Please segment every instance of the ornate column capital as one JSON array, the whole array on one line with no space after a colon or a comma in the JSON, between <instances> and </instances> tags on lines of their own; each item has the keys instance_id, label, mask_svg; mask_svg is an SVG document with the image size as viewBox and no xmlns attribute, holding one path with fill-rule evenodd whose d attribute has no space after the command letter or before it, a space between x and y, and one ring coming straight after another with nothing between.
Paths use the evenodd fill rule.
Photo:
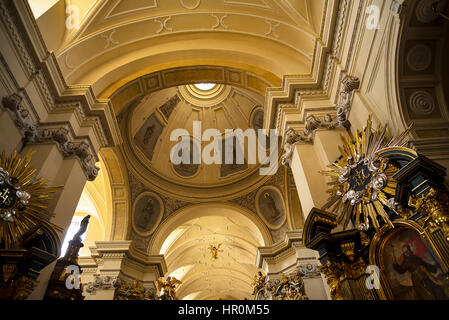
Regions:
<instances>
[{"instance_id":1,"label":"ornate column capital","mask_svg":"<svg viewBox=\"0 0 449 320\"><path fill-rule=\"evenodd\" d=\"M98 175L99 168L94 165L97 159L95 150L87 138L80 142L73 142L70 133L69 126L58 127L54 128L44 124L40 124L32 119L28 110L23 105L22 98L19 94L15 93L9 96L3 97L2 102L4 108L8 111L16 126L22 134L22 149L26 144L35 143L33 144L55 142L62 153L64 157L75 157L79 160L86 175L89 181L93 181Z\"/></svg>"},{"instance_id":2,"label":"ornate column capital","mask_svg":"<svg viewBox=\"0 0 449 320\"><path fill-rule=\"evenodd\" d=\"M338 128L343 128L348 129L350 125L348 118L351 105L351 100L354 91L360 87L360 80L356 77L347 75L341 80L339 93L341 100L336 107L336 114L334 115L329 113L322 116L309 113L305 115L304 127L302 131L297 131L287 124L287 128L284 134L284 154L282 157L282 164L289 166L293 155L294 145L298 143L313 143L315 131L318 130L330 130Z\"/></svg>"}]
</instances>

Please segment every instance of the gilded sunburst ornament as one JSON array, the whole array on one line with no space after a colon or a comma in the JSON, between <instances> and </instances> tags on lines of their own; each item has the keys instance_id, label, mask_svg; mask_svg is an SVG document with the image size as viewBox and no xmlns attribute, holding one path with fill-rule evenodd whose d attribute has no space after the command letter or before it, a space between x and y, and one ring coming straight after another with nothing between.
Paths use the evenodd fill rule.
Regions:
<instances>
[{"instance_id":1,"label":"gilded sunburst ornament","mask_svg":"<svg viewBox=\"0 0 449 320\"><path fill-rule=\"evenodd\" d=\"M407 146L410 127L395 138L389 138L387 131L387 126L379 126L373 131L371 116L362 130L357 130L354 142L351 138L346 139L342 137L343 145L339 147L342 156L333 163L327 166L330 170L321 172L331 178L329 191L330 197L323 208L337 214L337 223L342 224L345 230L351 220L358 229L365 231L369 229L371 225L378 229L379 225L378 216L387 224L392 225L388 213L388 209L394 199L397 182L392 178L400 168L386 159L378 156L380 150L390 147Z\"/></svg>"},{"instance_id":2,"label":"gilded sunburst ornament","mask_svg":"<svg viewBox=\"0 0 449 320\"><path fill-rule=\"evenodd\" d=\"M24 236L30 231L42 223L49 224L48 221L51 216L47 209L47 204L50 199L50 195L59 189L47 187L47 182L40 178L36 170L32 168L30 164L32 155L34 152L30 150L22 159L16 151L12 156L8 157L3 152L0 159L0 248L5 249L9 249L21 242Z\"/></svg>"}]
</instances>

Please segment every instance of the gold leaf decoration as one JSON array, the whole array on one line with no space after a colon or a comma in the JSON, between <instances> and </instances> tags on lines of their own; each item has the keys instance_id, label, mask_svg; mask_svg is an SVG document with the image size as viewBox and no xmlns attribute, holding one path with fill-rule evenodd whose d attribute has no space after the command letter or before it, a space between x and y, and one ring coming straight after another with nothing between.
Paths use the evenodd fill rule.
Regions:
<instances>
[{"instance_id":1,"label":"gold leaf decoration","mask_svg":"<svg viewBox=\"0 0 449 320\"><path fill-rule=\"evenodd\" d=\"M339 149L342 155L338 160L328 166L329 170L320 172L330 178L328 192L329 196L328 201L322 208L337 214L337 223L342 224L345 230L351 220L359 230L367 230L371 225L379 229L379 219L392 226L388 213L390 205L394 199L397 182L392 177L398 172L399 167L387 159L377 156L382 149L392 147L405 147L408 143L408 137L411 126L395 138L389 138L387 131L387 125L379 126L375 129L372 128L372 121L370 115L366 126L356 132L355 139L341 137L343 144Z\"/></svg>"},{"instance_id":2,"label":"gold leaf decoration","mask_svg":"<svg viewBox=\"0 0 449 320\"><path fill-rule=\"evenodd\" d=\"M16 151L9 157L2 153L0 159L0 249L10 249L20 244L26 234L42 224L52 225L48 221L52 215L47 209L47 204L51 199L51 195L59 189L47 187L47 181L39 177L37 171L30 165L32 156L34 152L31 150L22 158Z\"/></svg>"}]
</instances>

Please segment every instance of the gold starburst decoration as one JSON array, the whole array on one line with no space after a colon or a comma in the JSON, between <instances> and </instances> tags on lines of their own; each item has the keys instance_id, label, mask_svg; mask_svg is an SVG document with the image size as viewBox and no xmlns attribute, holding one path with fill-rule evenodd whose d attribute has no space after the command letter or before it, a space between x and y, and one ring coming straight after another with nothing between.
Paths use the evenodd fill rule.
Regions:
<instances>
[{"instance_id":1,"label":"gold starburst decoration","mask_svg":"<svg viewBox=\"0 0 449 320\"><path fill-rule=\"evenodd\" d=\"M9 249L21 242L26 234L41 224L51 225L48 221L52 215L47 209L47 205L51 195L60 188L49 188L46 181L39 177L37 171L31 167L30 162L34 151L30 150L22 159L16 151L12 156L8 157L3 152L0 159L0 249Z\"/></svg>"},{"instance_id":2,"label":"gold starburst decoration","mask_svg":"<svg viewBox=\"0 0 449 320\"><path fill-rule=\"evenodd\" d=\"M378 216L386 223L392 226L388 212L394 202L394 197L397 183L392 177L400 170L396 164L389 162L387 158L382 158L378 156L380 150L391 147L405 147L408 143L408 137L411 126L395 138L390 138L387 133L387 125L379 126L373 131L371 115L362 131L357 130L354 142L351 138L346 139L342 136L343 145L339 147L342 156L333 163L327 166L329 170L321 173L330 177L331 181L327 184L331 187L327 192L331 195L323 208L337 214L337 223L342 224L345 230L351 220L358 229L365 231L369 229L371 223L377 230L379 226Z\"/></svg>"}]
</instances>

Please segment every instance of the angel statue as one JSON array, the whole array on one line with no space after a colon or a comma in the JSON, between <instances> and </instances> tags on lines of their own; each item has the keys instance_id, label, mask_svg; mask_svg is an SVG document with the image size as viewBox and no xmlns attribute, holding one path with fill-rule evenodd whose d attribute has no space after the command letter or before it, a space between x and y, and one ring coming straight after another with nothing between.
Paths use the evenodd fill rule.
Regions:
<instances>
[{"instance_id":1,"label":"angel statue","mask_svg":"<svg viewBox=\"0 0 449 320\"><path fill-rule=\"evenodd\" d=\"M257 299L259 295L258 293L262 290L264 290L266 283L266 277L261 271L257 271L259 272L254 276L254 280L252 284L253 286L253 290L252 295L256 298L254 299L259 300Z\"/></svg>"},{"instance_id":2,"label":"angel statue","mask_svg":"<svg viewBox=\"0 0 449 320\"><path fill-rule=\"evenodd\" d=\"M176 296L175 290L176 290L178 285L182 284L182 282L174 277L171 277L169 275L165 281L161 280L161 278L157 280L157 288L159 293L158 298L160 300L178 300Z\"/></svg>"},{"instance_id":3,"label":"angel statue","mask_svg":"<svg viewBox=\"0 0 449 320\"><path fill-rule=\"evenodd\" d=\"M214 245L210 245L208 249L210 250L211 254L211 260L215 260L218 259L217 254L218 256L218 252L223 252L223 250L219 250L220 246L221 248L221 243L216 246Z\"/></svg>"}]
</instances>

